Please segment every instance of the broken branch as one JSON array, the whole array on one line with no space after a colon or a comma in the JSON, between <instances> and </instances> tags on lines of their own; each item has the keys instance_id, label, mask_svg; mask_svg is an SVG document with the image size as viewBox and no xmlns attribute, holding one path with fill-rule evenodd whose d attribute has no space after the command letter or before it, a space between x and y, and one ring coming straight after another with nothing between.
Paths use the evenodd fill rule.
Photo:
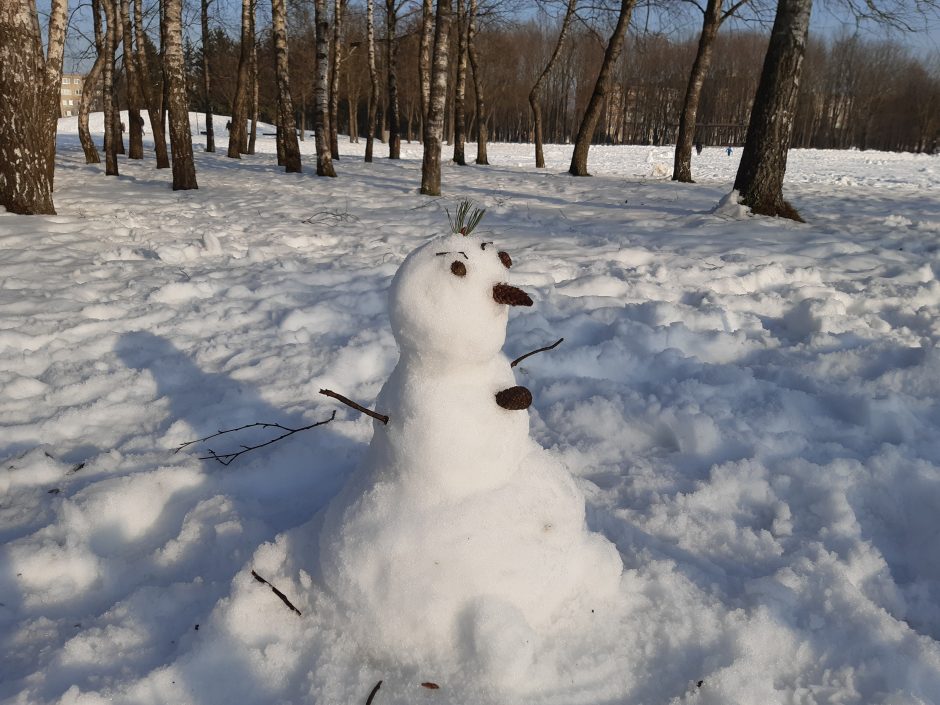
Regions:
<instances>
[{"instance_id":1,"label":"broken branch","mask_svg":"<svg viewBox=\"0 0 940 705\"><path fill-rule=\"evenodd\" d=\"M255 580L261 583L268 585L271 589L284 603L288 607L298 615L301 615L300 610L293 605L283 592L252 570L251 573Z\"/></svg>"},{"instance_id":2,"label":"broken branch","mask_svg":"<svg viewBox=\"0 0 940 705\"><path fill-rule=\"evenodd\" d=\"M339 394L330 390L324 389L320 389L319 393L337 400L356 410L369 416L387 425L389 420L389 417L366 408Z\"/></svg>"},{"instance_id":3,"label":"broken branch","mask_svg":"<svg viewBox=\"0 0 940 705\"><path fill-rule=\"evenodd\" d=\"M510 367L514 367L523 360L538 353L551 350L558 346L565 338L561 338L557 341L550 345L527 353L517 358L511 362Z\"/></svg>"},{"instance_id":4,"label":"broken branch","mask_svg":"<svg viewBox=\"0 0 940 705\"><path fill-rule=\"evenodd\" d=\"M311 429L329 423L335 419L335 409L330 418L300 428L292 429L277 423L266 423L260 422L249 424L236 428L219 431L204 438L186 442L180 445L174 452L175 453L192 444L201 443L218 436L255 427L259 427L263 429L274 428L285 430L283 434L264 443L252 446L242 446L242 450L235 452L219 454L211 449L207 449L208 455L198 456L200 460L214 459L226 466L243 453L272 444L298 432Z\"/></svg>"}]
</instances>

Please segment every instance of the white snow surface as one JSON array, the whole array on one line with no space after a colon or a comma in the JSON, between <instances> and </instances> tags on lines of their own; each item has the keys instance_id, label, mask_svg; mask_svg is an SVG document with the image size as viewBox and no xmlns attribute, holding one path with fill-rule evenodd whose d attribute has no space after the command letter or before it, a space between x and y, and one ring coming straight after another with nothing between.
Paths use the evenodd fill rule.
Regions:
<instances>
[{"instance_id":1,"label":"white snow surface","mask_svg":"<svg viewBox=\"0 0 940 705\"><path fill-rule=\"evenodd\" d=\"M671 148L594 147L588 160L593 179L565 175L571 147L546 146L548 170L533 169L531 146L490 144L491 167L444 165L444 197L419 196L420 145L404 144L402 161L361 162L364 145L341 141L336 180L315 177L312 139L303 142L305 174L286 175L274 165L272 138L259 137L259 154L232 161L219 153L196 152L199 191L172 192L169 172L122 158L117 179L84 162L73 119L61 120L54 217L0 215L0 702L17 704L362 703L381 679L373 704L600 703L691 705L940 704L940 322L940 161L936 156L801 150L791 153L785 193L809 223L746 216L729 197L737 159L712 146L693 159L694 185L668 182ZM368 605L318 564L332 506L341 507L374 459L372 420L317 393L328 387L396 419L406 388L392 382L400 351L388 315L388 286L407 254L448 229L447 214L465 197L488 209L476 236L513 255L508 281L531 294L535 306L511 309L500 363L565 337L559 348L527 358L506 379L533 391L525 449L550 471L586 509L580 535L615 544L624 568L611 596L581 590L552 615L510 599L482 601L448 638L451 650L424 658L421 643L440 644L435 607L478 588L464 584L407 590L380 575L367 584ZM462 560L505 562L528 515L552 504L539 493L547 480L536 472L491 503L475 504L472 491L443 511L428 487L421 506L385 502L374 518L392 530L361 550L441 544L467 526L491 535L496 550L455 549ZM328 418L335 408L337 420L243 455L227 466L199 456L263 442L283 431L251 428L175 451L181 443L258 421L297 427ZM554 556L560 581L604 584L604 562L571 545ZM479 416L439 400L436 424L487 450ZM412 458L445 452L429 425L426 444L408 446ZM392 570L430 557L404 552L371 564ZM517 554L522 563L553 549L548 538ZM477 458L454 454L455 484ZM252 571L279 588L302 614L293 613Z\"/></svg>"}]
</instances>

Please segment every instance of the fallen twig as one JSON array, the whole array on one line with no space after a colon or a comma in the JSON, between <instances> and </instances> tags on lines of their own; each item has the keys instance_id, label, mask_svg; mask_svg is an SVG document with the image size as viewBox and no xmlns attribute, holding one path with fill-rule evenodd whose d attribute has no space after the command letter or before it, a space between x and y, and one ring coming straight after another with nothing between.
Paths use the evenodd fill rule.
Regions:
<instances>
[{"instance_id":1,"label":"fallen twig","mask_svg":"<svg viewBox=\"0 0 940 705\"><path fill-rule=\"evenodd\" d=\"M242 446L241 451L219 454L211 449L207 450L208 455L200 456L200 460L214 459L226 466L243 453L272 444L295 433L317 427L328 423L334 420L336 413L334 409L330 418L299 428L292 429L277 423L266 423L260 422L249 424L236 428L219 431L204 438L186 442L180 445L174 452L175 453L190 445L204 442L217 436L254 427L267 428L277 428L287 432L264 443L252 446Z\"/></svg>"},{"instance_id":2,"label":"fallen twig","mask_svg":"<svg viewBox=\"0 0 940 705\"><path fill-rule=\"evenodd\" d=\"M252 570L251 575L259 582L268 585L271 589L284 603L288 607L298 615L301 615L300 610L295 607L283 592Z\"/></svg>"},{"instance_id":3,"label":"fallen twig","mask_svg":"<svg viewBox=\"0 0 940 705\"><path fill-rule=\"evenodd\" d=\"M389 417L366 408L339 394L330 390L324 389L320 389L319 393L337 400L356 410L369 416L387 425L389 420Z\"/></svg>"},{"instance_id":4,"label":"fallen twig","mask_svg":"<svg viewBox=\"0 0 940 705\"><path fill-rule=\"evenodd\" d=\"M440 686L438 684L431 682L424 682L420 684L422 685L421 686L427 689L434 690L440 689Z\"/></svg>"},{"instance_id":5,"label":"fallen twig","mask_svg":"<svg viewBox=\"0 0 940 705\"><path fill-rule=\"evenodd\" d=\"M511 362L510 367L514 367L523 360L538 353L551 350L558 346L565 338L561 338L557 341L550 345L527 353L517 358Z\"/></svg>"},{"instance_id":6,"label":"fallen twig","mask_svg":"<svg viewBox=\"0 0 940 705\"><path fill-rule=\"evenodd\" d=\"M383 682L384 681L380 680L376 684L370 693L366 702L366 705L372 705L372 702L376 694L380 688Z\"/></svg>"}]
</instances>

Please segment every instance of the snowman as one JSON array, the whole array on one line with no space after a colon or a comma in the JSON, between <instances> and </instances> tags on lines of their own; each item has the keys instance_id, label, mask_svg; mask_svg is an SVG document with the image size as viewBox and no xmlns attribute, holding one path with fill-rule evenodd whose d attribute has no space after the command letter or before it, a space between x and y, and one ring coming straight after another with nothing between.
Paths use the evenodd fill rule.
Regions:
<instances>
[{"instance_id":1,"label":"snowman","mask_svg":"<svg viewBox=\"0 0 940 705\"><path fill-rule=\"evenodd\" d=\"M564 629L581 629L595 608L614 598L623 571L619 553L609 541L586 528L584 498L565 466L528 437L530 392L515 383L509 361L502 352L510 306L532 306L529 296L506 282L511 257L478 236L457 233L436 237L413 251L397 271L389 292L390 325L400 350L400 359L377 398L376 407L389 416L375 421L373 438L363 464L327 509L320 535L320 579L351 616L350 634L373 658L409 662L444 672L469 671L498 683L516 683L537 667L542 643L564 638Z\"/></svg>"}]
</instances>

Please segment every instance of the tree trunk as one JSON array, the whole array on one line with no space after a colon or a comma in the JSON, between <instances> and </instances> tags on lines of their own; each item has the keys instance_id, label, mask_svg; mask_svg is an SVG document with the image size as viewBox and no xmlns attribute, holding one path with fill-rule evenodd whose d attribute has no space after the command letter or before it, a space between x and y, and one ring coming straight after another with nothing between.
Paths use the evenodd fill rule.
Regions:
<instances>
[{"instance_id":1,"label":"tree trunk","mask_svg":"<svg viewBox=\"0 0 940 705\"><path fill-rule=\"evenodd\" d=\"M133 39L130 12L130 0L120 0L121 23L124 48L123 62L127 91L128 121L128 133L129 137L128 152L128 159L143 159L142 122L140 111L143 101L141 94L140 81L132 58L133 54Z\"/></svg>"},{"instance_id":2,"label":"tree trunk","mask_svg":"<svg viewBox=\"0 0 940 705\"><path fill-rule=\"evenodd\" d=\"M374 32L374 0L367 0L367 40L368 62L370 82L370 90L368 108L368 116L367 137L364 161L372 163L373 159L373 148L376 126L376 115L378 106L379 92L376 64L375 39Z\"/></svg>"},{"instance_id":3,"label":"tree trunk","mask_svg":"<svg viewBox=\"0 0 940 705\"><path fill-rule=\"evenodd\" d=\"M587 161L589 149L603 106L609 86L611 72L621 53L626 33L636 0L621 0L621 6L616 26L609 40L595 86L579 128L569 169L569 173L575 176L588 176Z\"/></svg>"},{"instance_id":4,"label":"tree trunk","mask_svg":"<svg viewBox=\"0 0 940 705\"><path fill-rule=\"evenodd\" d=\"M420 107L422 127L426 119L429 99L431 76L430 63L434 29L434 11L433 0L422 0L422 13L421 30L419 45L419 83L421 88L420 95Z\"/></svg>"},{"instance_id":5,"label":"tree trunk","mask_svg":"<svg viewBox=\"0 0 940 705\"><path fill-rule=\"evenodd\" d=\"M247 129L249 93L250 88L249 81L251 50L255 40L252 30L253 0L242 0L241 25L241 39L236 87L230 124L227 156L231 158L240 158L241 154L247 151Z\"/></svg>"},{"instance_id":6,"label":"tree trunk","mask_svg":"<svg viewBox=\"0 0 940 705\"><path fill-rule=\"evenodd\" d=\"M251 124L248 136L247 154L251 155L255 154L256 148L256 141L259 118L259 93L257 43L255 35L255 0L251 0L251 34L252 38L251 51L251 58L249 70L251 87L250 114Z\"/></svg>"},{"instance_id":7,"label":"tree trunk","mask_svg":"<svg viewBox=\"0 0 940 705\"><path fill-rule=\"evenodd\" d=\"M784 200L782 190L805 49L813 0L779 0L773 28L750 118L744 147L734 185L740 196L740 202L759 214L784 217L802 221L797 211Z\"/></svg>"},{"instance_id":8,"label":"tree trunk","mask_svg":"<svg viewBox=\"0 0 940 705\"><path fill-rule=\"evenodd\" d=\"M713 47L722 19L722 0L707 0L702 29L696 55L692 66L680 116L674 161L673 180L688 183L693 183L691 172L691 158L696 128L697 111L703 85L711 60Z\"/></svg>"},{"instance_id":9,"label":"tree trunk","mask_svg":"<svg viewBox=\"0 0 940 705\"><path fill-rule=\"evenodd\" d=\"M166 25L165 70L169 87L168 103L172 157L173 190L182 190L197 189L188 106L182 35L182 0L164 0Z\"/></svg>"},{"instance_id":10,"label":"tree trunk","mask_svg":"<svg viewBox=\"0 0 940 705\"><path fill-rule=\"evenodd\" d=\"M119 175L117 156L118 152L117 143L120 139L120 124L115 110L114 89L114 61L118 32L117 14L113 0L102 0L106 18L105 45L105 62L103 70L103 92L105 171L106 175Z\"/></svg>"},{"instance_id":11,"label":"tree trunk","mask_svg":"<svg viewBox=\"0 0 940 705\"><path fill-rule=\"evenodd\" d=\"M161 116L160 102L155 92L150 79L149 62L147 56L143 25L143 19L142 0L134 0L134 28L136 43L136 50L132 52L138 74L141 78L141 87L151 124L151 129L155 147L156 165L158 169L170 167L170 163Z\"/></svg>"},{"instance_id":12,"label":"tree trunk","mask_svg":"<svg viewBox=\"0 0 940 705\"><path fill-rule=\"evenodd\" d=\"M336 173L333 165L329 141L330 130L329 111L329 88L328 84L329 70L329 49L328 45L329 21L326 9L326 0L314 0L315 16L316 49L317 67L317 78L315 90L315 123L317 158L317 175L335 177Z\"/></svg>"},{"instance_id":13,"label":"tree trunk","mask_svg":"<svg viewBox=\"0 0 940 705\"><path fill-rule=\"evenodd\" d=\"M347 0L334 0L334 21L332 37L332 60L330 68L330 91L329 95L330 103L330 139L331 155L333 159L339 159L338 140L338 130L340 81L342 61L343 24L344 12Z\"/></svg>"},{"instance_id":14,"label":"tree trunk","mask_svg":"<svg viewBox=\"0 0 940 705\"><path fill-rule=\"evenodd\" d=\"M541 114L541 93L543 84L550 73L559 56L576 8L577 0L568 0L566 11L555 47L549 61L531 89L528 100L532 111L533 119L533 137L535 144L535 150L536 168L544 168L543 140Z\"/></svg>"},{"instance_id":15,"label":"tree trunk","mask_svg":"<svg viewBox=\"0 0 940 705\"><path fill-rule=\"evenodd\" d=\"M205 113L206 133L206 152L215 152L213 117L213 109L211 97L210 71L209 62L210 40L208 20L208 8L211 0L201 0L202 61L201 61L203 97L203 105Z\"/></svg>"},{"instance_id":16,"label":"tree trunk","mask_svg":"<svg viewBox=\"0 0 940 705\"><path fill-rule=\"evenodd\" d=\"M57 126L67 13L67 0L51 0L46 57L44 53L35 3L31 0L4 0L0 5L0 89L0 204L13 214L56 214L52 199Z\"/></svg>"},{"instance_id":17,"label":"tree trunk","mask_svg":"<svg viewBox=\"0 0 940 705\"><path fill-rule=\"evenodd\" d=\"M301 159L294 120L294 113L289 85L289 70L285 0L272 0L272 24L275 48L276 74L280 120L284 149L284 165L287 173L298 173L302 171Z\"/></svg>"},{"instance_id":18,"label":"tree trunk","mask_svg":"<svg viewBox=\"0 0 940 705\"><path fill-rule=\"evenodd\" d=\"M466 93L467 51L465 9L464 0L456 0L457 63L456 70L454 100L454 146L453 161L459 165L466 165L465 149L466 131L466 109L465 105Z\"/></svg>"},{"instance_id":19,"label":"tree trunk","mask_svg":"<svg viewBox=\"0 0 940 705\"><path fill-rule=\"evenodd\" d=\"M92 9L94 36L97 55L93 65L83 82L83 91L79 102L78 125L79 137L87 164L100 163L100 158L89 129L89 115L91 103L103 68L105 59L103 31L101 25L101 12L98 0L92 0Z\"/></svg>"},{"instance_id":20,"label":"tree trunk","mask_svg":"<svg viewBox=\"0 0 940 705\"><path fill-rule=\"evenodd\" d=\"M467 31L467 50L469 61L472 71L476 100L477 130L476 134L477 142L477 150L476 163L482 165L488 165L487 144L488 139L483 87L483 78L475 45L477 10L477 0L469 0L469 5Z\"/></svg>"},{"instance_id":21,"label":"tree trunk","mask_svg":"<svg viewBox=\"0 0 940 705\"><path fill-rule=\"evenodd\" d=\"M389 129L389 159L400 159L400 112L397 81L398 61L397 15L396 0L386 0L386 27L388 99L387 114Z\"/></svg>"},{"instance_id":22,"label":"tree trunk","mask_svg":"<svg viewBox=\"0 0 940 705\"><path fill-rule=\"evenodd\" d=\"M448 43L450 27L452 20L450 0L437 0L435 32L432 56L432 71L429 101L428 115L424 125L424 134L421 193L426 195L439 196L441 189L441 156L448 74Z\"/></svg>"}]
</instances>

